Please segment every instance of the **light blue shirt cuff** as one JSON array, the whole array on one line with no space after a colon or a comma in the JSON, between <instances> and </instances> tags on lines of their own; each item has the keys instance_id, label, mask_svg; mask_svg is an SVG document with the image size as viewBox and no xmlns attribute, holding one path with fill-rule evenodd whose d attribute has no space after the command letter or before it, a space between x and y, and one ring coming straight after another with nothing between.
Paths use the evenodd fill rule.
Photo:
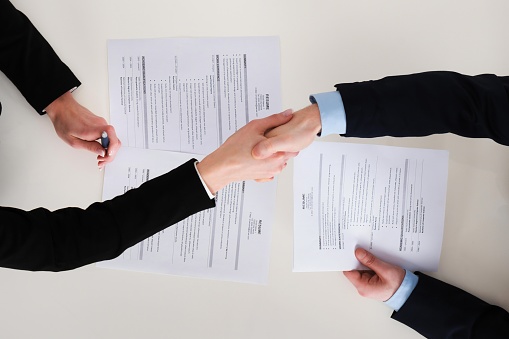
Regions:
<instances>
[{"instance_id":1,"label":"light blue shirt cuff","mask_svg":"<svg viewBox=\"0 0 509 339\"><path fill-rule=\"evenodd\" d=\"M411 272L405 269L405 276L403 281L398 289L391 298L384 302L387 305L396 311L398 311L402 307L413 291L418 282L418 276Z\"/></svg>"},{"instance_id":2,"label":"light blue shirt cuff","mask_svg":"<svg viewBox=\"0 0 509 339\"><path fill-rule=\"evenodd\" d=\"M317 103L320 113L321 123L322 129L318 136L323 136L331 134L344 134L346 131L346 116L342 97L338 91L334 91L332 92L320 93L311 95L309 99L313 104Z\"/></svg>"}]
</instances>

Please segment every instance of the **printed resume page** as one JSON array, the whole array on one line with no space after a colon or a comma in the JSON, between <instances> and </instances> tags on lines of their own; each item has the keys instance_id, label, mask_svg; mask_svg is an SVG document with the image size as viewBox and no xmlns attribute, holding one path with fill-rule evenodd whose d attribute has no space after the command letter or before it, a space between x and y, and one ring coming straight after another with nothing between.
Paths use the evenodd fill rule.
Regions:
<instances>
[{"instance_id":1,"label":"printed resume page","mask_svg":"<svg viewBox=\"0 0 509 339\"><path fill-rule=\"evenodd\" d=\"M98 263L99 267L188 276L255 283L266 284L268 279L270 240L275 201L276 182L258 183L251 181L231 183L216 194L216 207L195 214L157 233L126 250L123 254L115 259ZM192 158L199 159L203 157L190 154L165 151L137 149L122 146L113 162L106 167L103 191L103 200L107 200L119 195L175 168Z\"/></svg>"},{"instance_id":2,"label":"printed resume page","mask_svg":"<svg viewBox=\"0 0 509 339\"><path fill-rule=\"evenodd\" d=\"M280 62L279 41L278 37L247 37L243 38L168 38L133 40L109 40L108 45L108 61L111 123L116 127L117 134L125 146L137 148L170 150L199 154L209 154L237 130L253 119L262 118L281 110L280 80Z\"/></svg>"},{"instance_id":3,"label":"printed resume page","mask_svg":"<svg viewBox=\"0 0 509 339\"><path fill-rule=\"evenodd\" d=\"M436 271L439 263L444 225L448 162L448 151L343 143L314 142L311 146L301 152L294 162L294 271L323 271L356 269L361 267L354 255L355 247L363 247L384 260L412 270Z\"/></svg>"},{"instance_id":4,"label":"printed resume page","mask_svg":"<svg viewBox=\"0 0 509 339\"><path fill-rule=\"evenodd\" d=\"M114 40L108 41L108 62L110 105L110 120L124 146L113 163L107 165L104 181L103 199L108 199L169 170L169 160L175 167L191 158L167 151L191 153L196 157L213 152L231 135L251 120L265 117L281 111L279 37L236 37L232 38L173 38ZM101 263L101 267L107 267L259 283L266 283L268 278L269 244L272 225L276 182L260 184L251 181L231 184L217 193L216 208L201 212L141 242L115 260Z\"/></svg>"}]
</instances>

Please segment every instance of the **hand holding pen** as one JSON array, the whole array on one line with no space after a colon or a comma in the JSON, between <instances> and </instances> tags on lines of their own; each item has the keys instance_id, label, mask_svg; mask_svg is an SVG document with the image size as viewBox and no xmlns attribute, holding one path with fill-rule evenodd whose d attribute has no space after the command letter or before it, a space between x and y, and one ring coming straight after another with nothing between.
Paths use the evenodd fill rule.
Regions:
<instances>
[{"instance_id":1,"label":"hand holding pen","mask_svg":"<svg viewBox=\"0 0 509 339\"><path fill-rule=\"evenodd\" d=\"M106 152L106 154L109 146L109 139L108 135L106 131L103 131L101 135L101 144L104 149L105 149Z\"/></svg>"},{"instance_id":2,"label":"hand holding pen","mask_svg":"<svg viewBox=\"0 0 509 339\"><path fill-rule=\"evenodd\" d=\"M98 164L100 170L102 170L102 169L107 162L111 161L114 156L114 154L110 154L109 146L110 142L107 131L103 131L101 134L100 142L102 146L104 149L104 155L102 155L103 161L99 161L99 157L98 155L98 159L99 163Z\"/></svg>"},{"instance_id":3,"label":"hand holding pen","mask_svg":"<svg viewBox=\"0 0 509 339\"><path fill-rule=\"evenodd\" d=\"M71 92L67 92L47 106L46 111L52 122L58 136L68 144L75 148L84 149L97 154L98 167L101 169L108 163L114 160L116 153L121 146L121 142L117 137L113 126L107 124L105 119L94 114L74 100ZM108 143L107 147L103 147L102 144L96 141L100 138L103 132L106 132Z\"/></svg>"}]
</instances>

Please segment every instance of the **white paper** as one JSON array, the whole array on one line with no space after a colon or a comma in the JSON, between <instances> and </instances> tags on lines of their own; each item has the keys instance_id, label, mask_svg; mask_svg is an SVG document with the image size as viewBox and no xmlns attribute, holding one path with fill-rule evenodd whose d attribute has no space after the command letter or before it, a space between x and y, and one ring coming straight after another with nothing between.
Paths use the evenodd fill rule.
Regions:
<instances>
[{"instance_id":1,"label":"white paper","mask_svg":"<svg viewBox=\"0 0 509 339\"><path fill-rule=\"evenodd\" d=\"M111 121L124 145L130 147L179 151L200 154L209 154L237 130L251 120L279 112L281 108L279 39L275 37L244 37L240 38L169 38L134 40L112 40L108 42L108 59Z\"/></svg>"},{"instance_id":2,"label":"white paper","mask_svg":"<svg viewBox=\"0 0 509 339\"><path fill-rule=\"evenodd\" d=\"M108 60L110 103L110 118L124 146L114 162L108 165L105 176L104 199L120 194L146 180L147 174L151 177L167 172L170 166L176 166L189 159L190 155L149 151L164 150L206 155L212 152L237 130L253 119L262 118L281 110L279 38L275 37L250 37L246 38L171 38L132 40L112 40L108 42ZM275 182L260 185L253 182L231 184L218 193L216 208L196 214L135 246L113 261L103 262L99 266L151 272L260 283L266 283L268 276L269 246L275 198Z\"/></svg>"},{"instance_id":3,"label":"white paper","mask_svg":"<svg viewBox=\"0 0 509 339\"><path fill-rule=\"evenodd\" d=\"M370 145L316 142L294 159L294 271L323 271L356 269L361 267L354 255L354 249L361 246L384 260L411 270L436 271L439 263L444 225L448 161L448 151Z\"/></svg>"},{"instance_id":4,"label":"white paper","mask_svg":"<svg viewBox=\"0 0 509 339\"><path fill-rule=\"evenodd\" d=\"M274 211L276 182L270 182L261 184L251 181L231 184L217 193L216 207L198 213L164 230L159 232L127 250L120 256L115 259L98 263L99 267L207 278L266 284L268 279L270 239ZM118 153L115 160L106 167L103 194L103 200L107 200L139 186L144 182L163 174L194 157L200 160L201 156L165 151L137 149L122 147Z\"/></svg>"}]
</instances>

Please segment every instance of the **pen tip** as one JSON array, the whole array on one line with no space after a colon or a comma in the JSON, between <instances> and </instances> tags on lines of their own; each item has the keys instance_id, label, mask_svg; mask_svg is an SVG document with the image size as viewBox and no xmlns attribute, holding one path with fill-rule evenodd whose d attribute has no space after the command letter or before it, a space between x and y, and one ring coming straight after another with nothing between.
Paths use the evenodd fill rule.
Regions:
<instances>
[{"instance_id":1,"label":"pen tip","mask_svg":"<svg viewBox=\"0 0 509 339\"><path fill-rule=\"evenodd\" d=\"M103 131L101 135L102 138L106 138L108 136L106 131Z\"/></svg>"}]
</instances>

